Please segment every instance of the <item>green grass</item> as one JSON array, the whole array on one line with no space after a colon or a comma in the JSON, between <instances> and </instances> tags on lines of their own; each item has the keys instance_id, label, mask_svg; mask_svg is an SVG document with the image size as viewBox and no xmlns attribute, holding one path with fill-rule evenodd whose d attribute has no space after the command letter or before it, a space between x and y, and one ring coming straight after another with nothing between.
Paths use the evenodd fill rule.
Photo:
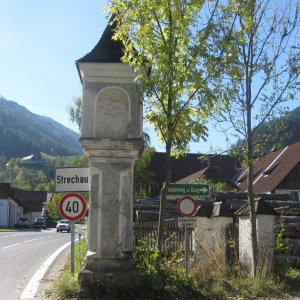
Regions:
<instances>
[{"instance_id":1,"label":"green grass","mask_svg":"<svg viewBox=\"0 0 300 300\"><path fill-rule=\"evenodd\" d=\"M84 260L86 253L87 247L85 239L82 239L80 243L75 243L75 256L74 267L75 271L73 275L71 274L71 270L70 266L71 262L69 257L67 262L65 266L63 274L57 278L55 280L52 285L51 295L55 297L55 299L60 300L78 299L80 291L80 285L78 279L78 275L80 271L84 265Z\"/></svg>"},{"instance_id":2,"label":"green grass","mask_svg":"<svg viewBox=\"0 0 300 300\"><path fill-rule=\"evenodd\" d=\"M0 232L15 232L16 230L17 229L7 228L0 228Z\"/></svg>"},{"instance_id":3,"label":"green grass","mask_svg":"<svg viewBox=\"0 0 300 300\"><path fill-rule=\"evenodd\" d=\"M204 299L208 300L229 299L261 299L262 297L268 299L286 299L286 297L299 295L300 289L300 269L289 268L287 264L280 265L280 273L261 273L254 280L244 275L237 265L230 267L224 263L215 255L206 259L206 264L201 263L196 260L190 262L191 267L189 277L185 276L182 260L182 253L177 253L168 259L161 258L156 250L147 250L146 245L142 245L136 249L135 256L136 266L139 272L141 281L140 286L133 291L127 293L131 298L125 297L127 291L114 289L113 291L105 290L105 287L97 286L93 292L93 299L116 299L120 300L127 299L133 299L154 300L158 299L177 300L193 299L198 300ZM84 265L84 260L86 253L86 243L84 239L80 244L75 244L75 273L72 277L70 273L70 258L65 267L64 273L55 280L52 287L52 293L57 300L80 299L80 292L81 288L78 279L78 274Z\"/></svg>"},{"instance_id":4,"label":"green grass","mask_svg":"<svg viewBox=\"0 0 300 300\"><path fill-rule=\"evenodd\" d=\"M288 286L288 290L291 291L291 294L298 295L299 297L300 291L300 269L298 268L288 268L286 272L280 277L281 282L282 281Z\"/></svg>"}]
</instances>

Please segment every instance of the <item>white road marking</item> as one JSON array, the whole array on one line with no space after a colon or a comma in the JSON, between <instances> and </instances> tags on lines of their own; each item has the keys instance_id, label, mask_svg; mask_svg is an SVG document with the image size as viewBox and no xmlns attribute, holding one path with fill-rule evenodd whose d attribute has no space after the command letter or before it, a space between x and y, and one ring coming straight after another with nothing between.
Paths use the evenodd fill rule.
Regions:
<instances>
[{"instance_id":1,"label":"white road marking","mask_svg":"<svg viewBox=\"0 0 300 300\"><path fill-rule=\"evenodd\" d=\"M72 243L68 242L55 251L52 255L50 255L40 268L33 276L28 283L23 292L20 298L21 299L32 299L34 298L40 283L40 282L48 269L58 255L67 247Z\"/></svg>"},{"instance_id":2,"label":"white road marking","mask_svg":"<svg viewBox=\"0 0 300 300\"><path fill-rule=\"evenodd\" d=\"M36 241L38 239L34 239L30 240L24 241L24 243L33 242L31 241Z\"/></svg>"},{"instance_id":3,"label":"white road marking","mask_svg":"<svg viewBox=\"0 0 300 300\"><path fill-rule=\"evenodd\" d=\"M13 244L8 246L3 247L2 249L6 249L14 246L20 245L22 243L15 243L17 244Z\"/></svg>"}]
</instances>

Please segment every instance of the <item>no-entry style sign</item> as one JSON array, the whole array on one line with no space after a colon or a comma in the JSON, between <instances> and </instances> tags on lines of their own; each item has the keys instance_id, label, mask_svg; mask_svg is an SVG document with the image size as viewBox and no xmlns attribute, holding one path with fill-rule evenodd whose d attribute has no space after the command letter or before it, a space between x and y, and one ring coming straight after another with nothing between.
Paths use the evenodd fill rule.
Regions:
<instances>
[{"instance_id":1,"label":"no-entry style sign","mask_svg":"<svg viewBox=\"0 0 300 300\"><path fill-rule=\"evenodd\" d=\"M85 214L87 209L87 205L85 200L80 194L74 193L70 193L63 196L59 203L59 211L61 216L66 219L71 221L75 221L81 219Z\"/></svg>"},{"instance_id":2,"label":"no-entry style sign","mask_svg":"<svg viewBox=\"0 0 300 300\"><path fill-rule=\"evenodd\" d=\"M193 215L196 211L197 206L195 201L192 197L186 196L181 198L180 198L177 203L177 209L180 216L185 217L189 217Z\"/></svg>"}]
</instances>

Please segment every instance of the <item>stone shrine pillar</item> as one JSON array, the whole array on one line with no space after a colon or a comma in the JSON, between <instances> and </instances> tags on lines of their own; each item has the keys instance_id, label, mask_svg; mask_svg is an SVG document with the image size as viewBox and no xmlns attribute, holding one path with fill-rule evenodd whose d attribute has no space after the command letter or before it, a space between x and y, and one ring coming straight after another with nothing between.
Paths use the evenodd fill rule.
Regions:
<instances>
[{"instance_id":1,"label":"stone shrine pillar","mask_svg":"<svg viewBox=\"0 0 300 300\"><path fill-rule=\"evenodd\" d=\"M133 171L134 163L137 158L143 144L141 136L142 132L142 98L136 82L136 76L131 67L121 62L122 52L122 44L111 39L113 35L113 28L108 25L96 47L89 53L76 62L80 77L83 84L82 121L81 142L84 152L88 156L91 169L91 179L90 202L88 228L88 249L85 268L80 275L82 280L99 282L121 287L136 285L138 281L132 258L133 236Z\"/></svg>"}]
</instances>

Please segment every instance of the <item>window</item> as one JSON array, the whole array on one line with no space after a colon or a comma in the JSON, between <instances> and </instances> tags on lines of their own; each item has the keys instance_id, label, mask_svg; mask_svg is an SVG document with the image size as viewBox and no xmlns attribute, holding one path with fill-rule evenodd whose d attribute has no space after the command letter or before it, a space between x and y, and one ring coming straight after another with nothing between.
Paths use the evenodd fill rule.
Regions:
<instances>
[{"instance_id":1,"label":"window","mask_svg":"<svg viewBox=\"0 0 300 300\"><path fill-rule=\"evenodd\" d=\"M265 177L269 176L276 168L277 166L277 164L271 167L266 169L263 174L264 174L264 178Z\"/></svg>"},{"instance_id":2,"label":"window","mask_svg":"<svg viewBox=\"0 0 300 300\"><path fill-rule=\"evenodd\" d=\"M299 191L290 191L290 195L293 201L299 202Z\"/></svg>"}]
</instances>

